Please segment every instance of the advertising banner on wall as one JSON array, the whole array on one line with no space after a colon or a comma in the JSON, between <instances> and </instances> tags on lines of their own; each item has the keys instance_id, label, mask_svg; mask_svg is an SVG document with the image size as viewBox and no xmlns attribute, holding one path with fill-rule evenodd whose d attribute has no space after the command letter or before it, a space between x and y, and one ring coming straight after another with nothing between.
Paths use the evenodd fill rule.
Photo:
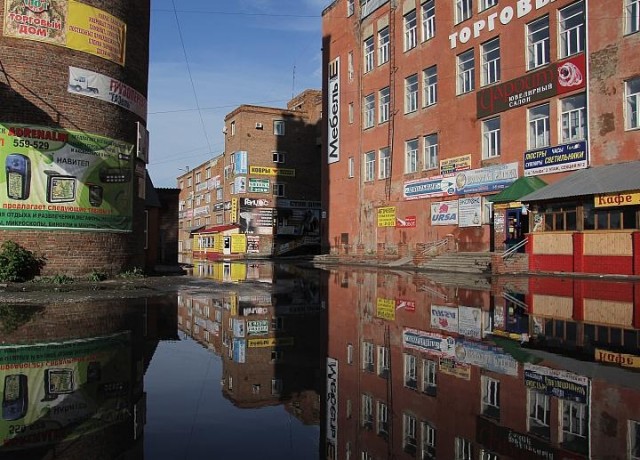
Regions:
<instances>
[{"instance_id":1,"label":"advertising banner on wall","mask_svg":"<svg viewBox=\"0 0 640 460\"><path fill-rule=\"evenodd\" d=\"M458 203L459 207L459 227L480 227L482 223L481 215L482 217L482 197L476 195L475 197L461 198Z\"/></svg>"},{"instance_id":2,"label":"advertising banner on wall","mask_svg":"<svg viewBox=\"0 0 640 460\"><path fill-rule=\"evenodd\" d=\"M442 176L435 176L407 181L403 185L403 194L405 199L409 200L425 198L435 198L456 194L455 185L455 179L454 175L444 175Z\"/></svg>"},{"instance_id":3,"label":"advertising banner on wall","mask_svg":"<svg viewBox=\"0 0 640 460\"><path fill-rule=\"evenodd\" d=\"M459 306L458 311L459 315L458 319L459 331L458 329L459 334L476 339L482 339L482 312L480 308L463 306Z\"/></svg>"},{"instance_id":4,"label":"advertising banner on wall","mask_svg":"<svg viewBox=\"0 0 640 460\"><path fill-rule=\"evenodd\" d=\"M250 193L271 193L271 185L269 179L264 179L248 178L248 188Z\"/></svg>"},{"instance_id":5,"label":"advertising banner on wall","mask_svg":"<svg viewBox=\"0 0 640 460\"><path fill-rule=\"evenodd\" d=\"M428 332L410 328L403 328L403 346L414 350L428 353L436 356L451 357L455 356L455 339L438 333Z\"/></svg>"},{"instance_id":6,"label":"advertising banner on wall","mask_svg":"<svg viewBox=\"0 0 640 460\"><path fill-rule=\"evenodd\" d=\"M234 174L247 174L248 157L248 153L245 151L237 151L233 153L234 165Z\"/></svg>"},{"instance_id":7,"label":"advertising banner on wall","mask_svg":"<svg viewBox=\"0 0 640 460\"><path fill-rule=\"evenodd\" d=\"M529 176L540 175L582 169L586 168L588 164L587 154L585 141L581 141L575 143L556 146L525 152L524 157L524 175Z\"/></svg>"},{"instance_id":8,"label":"advertising banner on wall","mask_svg":"<svg viewBox=\"0 0 640 460\"><path fill-rule=\"evenodd\" d=\"M396 207L381 207L383 208L378 208L377 213L377 227L396 227Z\"/></svg>"},{"instance_id":9,"label":"advertising banner on wall","mask_svg":"<svg viewBox=\"0 0 640 460\"><path fill-rule=\"evenodd\" d=\"M450 307L431 305L431 327L450 332L458 333L458 307Z\"/></svg>"},{"instance_id":10,"label":"advertising banner on wall","mask_svg":"<svg viewBox=\"0 0 640 460\"><path fill-rule=\"evenodd\" d=\"M327 117L328 129L328 155L327 162L330 164L340 161L340 83L340 58L336 56L335 60L328 64L328 80L327 105L329 112Z\"/></svg>"},{"instance_id":11,"label":"advertising banner on wall","mask_svg":"<svg viewBox=\"0 0 640 460\"><path fill-rule=\"evenodd\" d=\"M431 204L431 225L454 225L458 224L458 200L451 200L449 201L436 202Z\"/></svg>"},{"instance_id":12,"label":"advertising banner on wall","mask_svg":"<svg viewBox=\"0 0 640 460\"><path fill-rule=\"evenodd\" d=\"M233 361L237 363L246 363L246 340L239 338L234 338L232 342Z\"/></svg>"},{"instance_id":13,"label":"advertising banner on wall","mask_svg":"<svg viewBox=\"0 0 640 460\"><path fill-rule=\"evenodd\" d=\"M270 326L270 322L267 320L247 320L247 333L250 335L264 335L268 334Z\"/></svg>"},{"instance_id":14,"label":"advertising banner on wall","mask_svg":"<svg viewBox=\"0 0 640 460\"><path fill-rule=\"evenodd\" d=\"M130 333L120 333L110 336L53 343L0 346L0 392L3 402L0 429L0 450L23 449L75 439L87 434L130 419L131 356Z\"/></svg>"},{"instance_id":15,"label":"advertising banner on wall","mask_svg":"<svg viewBox=\"0 0 640 460\"><path fill-rule=\"evenodd\" d=\"M502 190L510 185L518 179L518 161L513 163L503 164L490 166L458 173L455 177L455 184L456 194L460 195L473 193L492 192Z\"/></svg>"},{"instance_id":16,"label":"advertising banner on wall","mask_svg":"<svg viewBox=\"0 0 640 460\"><path fill-rule=\"evenodd\" d=\"M379 318L391 321L395 321L396 303L395 299L377 298L376 303L376 317Z\"/></svg>"},{"instance_id":17,"label":"advertising banner on wall","mask_svg":"<svg viewBox=\"0 0 640 460\"><path fill-rule=\"evenodd\" d=\"M69 67L69 71L68 92L80 95L98 99L120 106L136 114L146 121L147 116L147 100L143 95L131 87L120 81L105 75L81 68L73 67Z\"/></svg>"},{"instance_id":18,"label":"advertising banner on wall","mask_svg":"<svg viewBox=\"0 0 640 460\"><path fill-rule=\"evenodd\" d=\"M279 176L284 177L295 177L295 169L281 168L268 167L256 166L251 166L249 169L249 174L257 175Z\"/></svg>"},{"instance_id":19,"label":"advertising banner on wall","mask_svg":"<svg viewBox=\"0 0 640 460\"><path fill-rule=\"evenodd\" d=\"M442 175L455 173L457 172L471 169L471 155L464 155L462 156L440 160L440 174Z\"/></svg>"},{"instance_id":20,"label":"advertising banner on wall","mask_svg":"<svg viewBox=\"0 0 640 460\"><path fill-rule=\"evenodd\" d=\"M0 158L2 162L0 176L0 227L116 231L131 231L134 186L133 161L133 145L104 137L83 132L69 131L40 126L6 124L0 124Z\"/></svg>"},{"instance_id":21,"label":"advertising banner on wall","mask_svg":"<svg viewBox=\"0 0 640 460\"><path fill-rule=\"evenodd\" d=\"M74 0L5 0L4 35L10 37L37 41L64 47L101 57L121 65L125 64L126 34L126 23L104 11Z\"/></svg>"}]
</instances>

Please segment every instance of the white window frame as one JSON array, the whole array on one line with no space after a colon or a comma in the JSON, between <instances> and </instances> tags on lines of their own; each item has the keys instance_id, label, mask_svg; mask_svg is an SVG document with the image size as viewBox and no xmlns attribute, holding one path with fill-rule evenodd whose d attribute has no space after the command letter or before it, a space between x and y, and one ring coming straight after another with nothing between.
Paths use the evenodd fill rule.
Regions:
<instances>
[{"instance_id":1,"label":"white window frame","mask_svg":"<svg viewBox=\"0 0 640 460\"><path fill-rule=\"evenodd\" d=\"M374 68L374 37L370 36L363 41L363 58L364 60L363 65L363 69L365 74L372 71Z\"/></svg>"},{"instance_id":2,"label":"white window frame","mask_svg":"<svg viewBox=\"0 0 640 460\"><path fill-rule=\"evenodd\" d=\"M348 79L349 81L353 81L354 75L354 60L353 51L349 51L347 58L348 58L347 65L348 75Z\"/></svg>"},{"instance_id":3,"label":"white window frame","mask_svg":"<svg viewBox=\"0 0 640 460\"><path fill-rule=\"evenodd\" d=\"M405 142L405 174L413 173L417 172L418 168L418 139L412 139Z\"/></svg>"},{"instance_id":4,"label":"white window frame","mask_svg":"<svg viewBox=\"0 0 640 460\"><path fill-rule=\"evenodd\" d=\"M353 15L355 11L355 0L347 0L347 17L349 17Z\"/></svg>"},{"instance_id":5,"label":"white window frame","mask_svg":"<svg viewBox=\"0 0 640 460\"><path fill-rule=\"evenodd\" d=\"M549 63L550 55L549 17L548 14L531 22L526 25L527 31L527 70L531 70L540 67Z\"/></svg>"},{"instance_id":6,"label":"white window frame","mask_svg":"<svg viewBox=\"0 0 640 460\"><path fill-rule=\"evenodd\" d=\"M421 444L422 454L421 458L424 459L431 458L436 459L436 454L435 450L436 446L436 430L434 426L430 423L426 421L421 421Z\"/></svg>"},{"instance_id":7,"label":"white window frame","mask_svg":"<svg viewBox=\"0 0 640 460\"><path fill-rule=\"evenodd\" d=\"M630 420L628 422L628 438L627 442L628 446L628 456L630 460L640 460L640 421Z\"/></svg>"},{"instance_id":8,"label":"white window frame","mask_svg":"<svg viewBox=\"0 0 640 460\"><path fill-rule=\"evenodd\" d=\"M347 343L347 364L352 364L353 362L353 345L349 343L348 345Z\"/></svg>"},{"instance_id":9,"label":"white window frame","mask_svg":"<svg viewBox=\"0 0 640 460\"><path fill-rule=\"evenodd\" d=\"M625 126L627 130L640 129L640 76L632 79L625 81Z\"/></svg>"},{"instance_id":10,"label":"white window frame","mask_svg":"<svg viewBox=\"0 0 640 460\"><path fill-rule=\"evenodd\" d=\"M365 152L364 157L365 161L364 162L364 182L370 182L375 180L375 155L376 157L375 151Z\"/></svg>"},{"instance_id":11,"label":"white window frame","mask_svg":"<svg viewBox=\"0 0 640 460\"><path fill-rule=\"evenodd\" d=\"M390 43L389 28L388 26L383 28L378 31L378 66L379 66L389 61Z\"/></svg>"},{"instance_id":12,"label":"white window frame","mask_svg":"<svg viewBox=\"0 0 640 460\"><path fill-rule=\"evenodd\" d=\"M428 0L422 4L421 8L422 22L421 20L422 30L422 42L426 41L435 37L436 32L435 9L435 0Z\"/></svg>"},{"instance_id":13,"label":"white window frame","mask_svg":"<svg viewBox=\"0 0 640 460\"><path fill-rule=\"evenodd\" d=\"M408 388L417 389L417 358L413 355L404 353L404 386Z\"/></svg>"},{"instance_id":14,"label":"white window frame","mask_svg":"<svg viewBox=\"0 0 640 460\"><path fill-rule=\"evenodd\" d=\"M378 94L379 112L379 116L378 123L384 123L390 120L390 100L391 96L390 93L390 89L387 85L387 87L381 89Z\"/></svg>"},{"instance_id":15,"label":"white window frame","mask_svg":"<svg viewBox=\"0 0 640 460\"><path fill-rule=\"evenodd\" d=\"M418 108L418 88L419 90L418 75L414 74L406 78L405 79L405 114L416 112Z\"/></svg>"},{"instance_id":16,"label":"white window frame","mask_svg":"<svg viewBox=\"0 0 640 460\"><path fill-rule=\"evenodd\" d=\"M272 188L274 197L275 196L280 197L284 197L285 195L285 184L283 183L273 183Z\"/></svg>"},{"instance_id":17,"label":"white window frame","mask_svg":"<svg viewBox=\"0 0 640 460\"><path fill-rule=\"evenodd\" d=\"M550 428L550 419L551 415L550 408L550 396L544 393L530 388L527 393L528 401L528 432L534 432L539 436L541 435L540 430L548 431Z\"/></svg>"},{"instance_id":18,"label":"white window frame","mask_svg":"<svg viewBox=\"0 0 640 460\"><path fill-rule=\"evenodd\" d=\"M380 149L378 154L379 162L378 167L379 171L378 178L383 179L389 178L391 174L391 164L390 151L389 147L385 147Z\"/></svg>"},{"instance_id":19,"label":"white window frame","mask_svg":"<svg viewBox=\"0 0 640 460\"><path fill-rule=\"evenodd\" d=\"M483 449L481 449L480 454L480 460L499 460L499 456L496 454L490 451Z\"/></svg>"},{"instance_id":20,"label":"white window frame","mask_svg":"<svg viewBox=\"0 0 640 460\"><path fill-rule=\"evenodd\" d=\"M470 49L460 54L456 57L457 63L457 94L460 95L473 91L475 87L475 58L473 49Z\"/></svg>"},{"instance_id":21,"label":"white window frame","mask_svg":"<svg viewBox=\"0 0 640 460\"><path fill-rule=\"evenodd\" d=\"M498 116L482 121L482 131L483 159L495 158L501 155L500 123L500 117Z\"/></svg>"},{"instance_id":22,"label":"white window frame","mask_svg":"<svg viewBox=\"0 0 640 460\"><path fill-rule=\"evenodd\" d=\"M348 177L350 178L354 178L355 176L355 160L352 156L348 158Z\"/></svg>"},{"instance_id":23,"label":"white window frame","mask_svg":"<svg viewBox=\"0 0 640 460\"><path fill-rule=\"evenodd\" d=\"M498 0L480 0L479 5L479 11L481 12L486 10L498 4Z\"/></svg>"},{"instance_id":24,"label":"white window frame","mask_svg":"<svg viewBox=\"0 0 640 460\"><path fill-rule=\"evenodd\" d=\"M473 446L470 440L460 437L455 437L455 460L474 460L473 455Z\"/></svg>"},{"instance_id":25,"label":"white window frame","mask_svg":"<svg viewBox=\"0 0 640 460\"><path fill-rule=\"evenodd\" d=\"M371 395L367 394L362 394L362 426L367 426L368 424L371 428L373 425L373 399Z\"/></svg>"},{"instance_id":26,"label":"white window frame","mask_svg":"<svg viewBox=\"0 0 640 460\"><path fill-rule=\"evenodd\" d=\"M488 410L493 415L496 411L499 415L500 407L500 381L483 375L481 379L482 384L481 397L481 409L484 415Z\"/></svg>"},{"instance_id":27,"label":"white window frame","mask_svg":"<svg viewBox=\"0 0 640 460\"><path fill-rule=\"evenodd\" d=\"M437 74L437 66L435 65L423 70L423 103L424 107L428 107L437 103L437 85L438 81Z\"/></svg>"},{"instance_id":28,"label":"white window frame","mask_svg":"<svg viewBox=\"0 0 640 460\"><path fill-rule=\"evenodd\" d=\"M372 93L365 96L363 102L363 128L365 129L372 128L375 124L375 93Z\"/></svg>"},{"instance_id":29,"label":"white window frame","mask_svg":"<svg viewBox=\"0 0 640 460\"><path fill-rule=\"evenodd\" d=\"M489 85L500 81L501 76L500 55L500 41L499 36L493 39L488 41L481 45L482 61L482 85Z\"/></svg>"},{"instance_id":30,"label":"white window frame","mask_svg":"<svg viewBox=\"0 0 640 460\"><path fill-rule=\"evenodd\" d=\"M537 149L550 146L550 103L546 103L528 109L528 123L529 127L528 138L528 146L529 150Z\"/></svg>"},{"instance_id":31,"label":"white window frame","mask_svg":"<svg viewBox=\"0 0 640 460\"><path fill-rule=\"evenodd\" d=\"M382 377L388 377L390 368L390 350L388 347L377 345L377 356L378 360L377 363L378 366L377 370L377 374Z\"/></svg>"},{"instance_id":32,"label":"white window frame","mask_svg":"<svg viewBox=\"0 0 640 460\"><path fill-rule=\"evenodd\" d=\"M438 134L436 133L423 136L423 170L435 169L439 167L438 154Z\"/></svg>"},{"instance_id":33,"label":"white window frame","mask_svg":"<svg viewBox=\"0 0 640 460\"><path fill-rule=\"evenodd\" d=\"M432 392L437 386L437 364L435 360L427 359L422 359L422 392L428 393Z\"/></svg>"},{"instance_id":34,"label":"white window frame","mask_svg":"<svg viewBox=\"0 0 640 460\"><path fill-rule=\"evenodd\" d=\"M273 159L272 157L274 163L285 163L285 153L283 152L273 151L272 154Z\"/></svg>"},{"instance_id":35,"label":"white window frame","mask_svg":"<svg viewBox=\"0 0 640 460\"><path fill-rule=\"evenodd\" d=\"M273 123L273 131L274 135L279 136L284 136L285 134L285 121L283 120L274 120Z\"/></svg>"},{"instance_id":36,"label":"white window frame","mask_svg":"<svg viewBox=\"0 0 640 460\"><path fill-rule=\"evenodd\" d=\"M456 25L466 20L471 18L473 11L472 0L455 0L455 15Z\"/></svg>"},{"instance_id":37,"label":"white window frame","mask_svg":"<svg viewBox=\"0 0 640 460\"><path fill-rule=\"evenodd\" d=\"M560 100L561 102L561 143L569 143L586 139L586 114L586 95L583 93ZM581 102L581 104L576 103Z\"/></svg>"},{"instance_id":38,"label":"white window frame","mask_svg":"<svg viewBox=\"0 0 640 460\"><path fill-rule=\"evenodd\" d=\"M377 401L377 434L384 435L388 435L389 433L388 406L382 401Z\"/></svg>"},{"instance_id":39,"label":"white window frame","mask_svg":"<svg viewBox=\"0 0 640 460\"><path fill-rule=\"evenodd\" d=\"M367 341L363 341L362 356L363 370L373 372L375 368L375 357L374 353L375 351L374 344Z\"/></svg>"},{"instance_id":40,"label":"white window frame","mask_svg":"<svg viewBox=\"0 0 640 460\"><path fill-rule=\"evenodd\" d=\"M586 439L588 434L588 405L568 400L561 400L561 411L562 441L567 441L571 439L578 438Z\"/></svg>"},{"instance_id":41,"label":"white window frame","mask_svg":"<svg viewBox=\"0 0 640 460\"><path fill-rule=\"evenodd\" d=\"M353 124L354 122L354 103L352 102L351 101L348 105L348 116L349 124Z\"/></svg>"},{"instance_id":42,"label":"white window frame","mask_svg":"<svg viewBox=\"0 0 640 460\"><path fill-rule=\"evenodd\" d=\"M416 47L417 45L417 14L415 9L405 14L403 18L404 30L404 53Z\"/></svg>"},{"instance_id":43,"label":"white window frame","mask_svg":"<svg viewBox=\"0 0 640 460\"><path fill-rule=\"evenodd\" d=\"M625 9L625 34L632 34L640 31L640 0L626 0Z\"/></svg>"},{"instance_id":44,"label":"white window frame","mask_svg":"<svg viewBox=\"0 0 640 460\"><path fill-rule=\"evenodd\" d=\"M560 58L565 58L583 52L585 45L584 3L583 0L580 0L559 10L559 34Z\"/></svg>"},{"instance_id":45,"label":"white window frame","mask_svg":"<svg viewBox=\"0 0 640 460\"><path fill-rule=\"evenodd\" d=\"M407 413L403 413L403 449L410 449L413 451L415 451L417 447L417 421L415 417Z\"/></svg>"}]
</instances>

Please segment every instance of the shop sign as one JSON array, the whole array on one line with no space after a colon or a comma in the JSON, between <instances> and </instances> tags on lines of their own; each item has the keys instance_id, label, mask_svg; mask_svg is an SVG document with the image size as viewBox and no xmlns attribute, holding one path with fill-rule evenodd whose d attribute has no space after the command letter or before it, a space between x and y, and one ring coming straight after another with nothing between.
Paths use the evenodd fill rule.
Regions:
<instances>
[{"instance_id":1,"label":"shop sign","mask_svg":"<svg viewBox=\"0 0 640 460\"><path fill-rule=\"evenodd\" d=\"M443 357L439 357L439 369L442 373L466 380L470 380L471 372L471 367L467 364L461 363L452 358Z\"/></svg>"},{"instance_id":2,"label":"shop sign","mask_svg":"<svg viewBox=\"0 0 640 460\"><path fill-rule=\"evenodd\" d=\"M262 198L258 199L248 198L240 198L240 208L255 208L270 207L271 201L270 199Z\"/></svg>"},{"instance_id":3,"label":"shop sign","mask_svg":"<svg viewBox=\"0 0 640 460\"><path fill-rule=\"evenodd\" d=\"M446 176L436 176L408 181L403 184L403 194L405 199L408 200L424 198L435 198L455 194L455 185L453 175L448 175Z\"/></svg>"},{"instance_id":4,"label":"shop sign","mask_svg":"<svg viewBox=\"0 0 640 460\"><path fill-rule=\"evenodd\" d=\"M586 143L584 140L576 143L567 144L530 151L524 153L524 173L525 177L532 176L583 169L588 166L587 162Z\"/></svg>"},{"instance_id":5,"label":"shop sign","mask_svg":"<svg viewBox=\"0 0 640 460\"><path fill-rule=\"evenodd\" d=\"M455 177L455 193L459 195L474 193L493 192L503 190L518 179L518 161L513 163L503 164L486 167L458 173Z\"/></svg>"},{"instance_id":6,"label":"shop sign","mask_svg":"<svg viewBox=\"0 0 640 460\"><path fill-rule=\"evenodd\" d=\"M458 308L441 306L431 305L431 327L445 331L457 333L458 331Z\"/></svg>"},{"instance_id":7,"label":"shop sign","mask_svg":"<svg viewBox=\"0 0 640 460\"><path fill-rule=\"evenodd\" d=\"M328 64L328 90L326 95L327 99L327 106L329 109L329 114L327 118L328 128L328 164L336 163L340 160L340 118L340 58L336 56L335 60Z\"/></svg>"},{"instance_id":8,"label":"shop sign","mask_svg":"<svg viewBox=\"0 0 640 460\"><path fill-rule=\"evenodd\" d=\"M606 194L600 195L596 195L594 205L596 207L628 206L632 205L636 205L640 204L640 192L624 192L622 193Z\"/></svg>"},{"instance_id":9,"label":"shop sign","mask_svg":"<svg viewBox=\"0 0 640 460\"><path fill-rule=\"evenodd\" d=\"M245 151L237 151L232 154L234 163L234 174L247 174L248 153Z\"/></svg>"},{"instance_id":10,"label":"shop sign","mask_svg":"<svg viewBox=\"0 0 640 460\"><path fill-rule=\"evenodd\" d=\"M377 227L395 227L396 223L396 207L384 207L382 208L378 208L377 217Z\"/></svg>"},{"instance_id":11,"label":"shop sign","mask_svg":"<svg viewBox=\"0 0 640 460\"><path fill-rule=\"evenodd\" d=\"M482 317L480 308L463 306L459 306L458 309L459 316L458 321L458 332L462 335L477 339L481 339Z\"/></svg>"},{"instance_id":12,"label":"shop sign","mask_svg":"<svg viewBox=\"0 0 640 460\"><path fill-rule=\"evenodd\" d=\"M239 338L245 337L245 320L243 319L233 319L233 333L235 337L241 337Z\"/></svg>"},{"instance_id":13,"label":"shop sign","mask_svg":"<svg viewBox=\"0 0 640 460\"><path fill-rule=\"evenodd\" d=\"M514 376L518 376L518 363L514 358L499 347L469 340L457 339L455 345L455 356L458 361L468 364L477 366L490 371L502 374Z\"/></svg>"},{"instance_id":14,"label":"shop sign","mask_svg":"<svg viewBox=\"0 0 640 460\"><path fill-rule=\"evenodd\" d=\"M249 182L248 185L250 193L271 193L270 183L270 179L261 179L249 178Z\"/></svg>"},{"instance_id":15,"label":"shop sign","mask_svg":"<svg viewBox=\"0 0 640 460\"><path fill-rule=\"evenodd\" d=\"M246 363L246 341L243 339L234 338L232 343L233 349L233 361L237 363Z\"/></svg>"},{"instance_id":16,"label":"shop sign","mask_svg":"<svg viewBox=\"0 0 640 460\"><path fill-rule=\"evenodd\" d=\"M393 321L395 320L396 301L393 299L377 298L376 307L376 317L386 320Z\"/></svg>"},{"instance_id":17,"label":"shop sign","mask_svg":"<svg viewBox=\"0 0 640 460\"><path fill-rule=\"evenodd\" d=\"M281 337L277 338L264 338L248 339L248 348L262 348L266 347L287 346L292 346L294 343L294 337Z\"/></svg>"},{"instance_id":18,"label":"shop sign","mask_svg":"<svg viewBox=\"0 0 640 460\"><path fill-rule=\"evenodd\" d=\"M415 228L417 225L417 220L416 216L407 216L403 219L396 217L396 227L401 228Z\"/></svg>"},{"instance_id":19,"label":"shop sign","mask_svg":"<svg viewBox=\"0 0 640 460\"><path fill-rule=\"evenodd\" d=\"M281 177L295 177L295 169L278 168L268 167L254 166L249 167L249 174L256 175L283 176Z\"/></svg>"},{"instance_id":20,"label":"shop sign","mask_svg":"<svg viewBox=\"0 0 640 460\"><path fill-rule=\"evenodd\" d=\"M247 190L246 185L246 177L244 176L238 176L234 178L234 192L237 194L242 194L246 193Z\"/></svg>"},{"instance_id":21,"label":"shop sign","mask_svg":"<svg viewBox=\"0 0 640 460\"><path fill-rule=\"evenodd\" d=\"M453 357L455 350L455 339L441 334L423 331L410 328L404 328L403 333L403 347L438 356Z\"/></svg>"},{"instance_id":22,"label":"shop sign","mask_svg":"<svg viewBox=\"0 0 640 460\"><path fill-rule=\"evenodd\" d=\"M270 324L268 320L251 320L247 322L247 331L248 335L263 335L268 333L269 331Z\"/></svg>"},{"instance_id":23,"label":"shop sign","mask_svg":"<svg viewBox=\"0 0 640 460\"><path fill-rule=\"evenodd\" d=\"M416 308L416 305L414 301L397 299L396 302L395 309L398 310L404 308L405 311L411 312L415 312Z\"/></svg>"},{"instance_id":24,"label":"shop sign","mask_svg":"<svg viewBox=\"0 0 640 460\"><path fill-rule=\"evenodd\" d=\"M601 349L595 349L595 360L604 363L615 364L622 367L631 368L640 368L640 356L629 354L612 352L607 350Z\"/></svg>"},{"instance_id":25,"label":"shop sign","mask_svg":"<svg viewBox=\"0 0 640 460\"><path fill-rule=\"evenodd\" d=\"M455 200L448 201L436 202L431 204L431 225L458 225L458 201Z\"/></svg>"},{"instance_id":26,"label":"shop sign","mask_svg":"<svg viewBox=\"0 0 640 460\"><path fill-rule=\"evenodd\" d=\"M588 397L589 378L563 370L549 368L525 363L524 368L524 379L526 387L540 391L550 396L554 396L562 399L574 401L581 403L586 404Z\"/></svg>"},{"instance_id":27,"label":"shop sign","mask_svg":"<svg viewBox=\"0 0 640 460\"><path fill-rule=\"evenodd\" d=\"M461 198L458 203L459 211L459 227L477 227L481 226L482 200L480 196L465 198Z\"/></svg>"},{"instance_id":28,"label":"shop sign","mask_svg":"<svg viewBox=\"0 0 640 460\"><path fill-rule=\"evenodd\" d=\"M579 457L567 457L558 455L558 453L546 443L534 437L514 431L509 428L498 425L491 421L481 416L477 416L476 433L476 441L495 453L520 460L550 460L572 458L581 458Z\"/></svg>"},{"instance_id":29,"label":"shop sign","mask_svg":"<svg viewBox=\"0 0 640 460\"><path fill-rule=\"evenodd\" d=\"M458 172L471 169L471 154L462 156L440 160L440 174L444 175Z\"/></svg>"}]
</instances>

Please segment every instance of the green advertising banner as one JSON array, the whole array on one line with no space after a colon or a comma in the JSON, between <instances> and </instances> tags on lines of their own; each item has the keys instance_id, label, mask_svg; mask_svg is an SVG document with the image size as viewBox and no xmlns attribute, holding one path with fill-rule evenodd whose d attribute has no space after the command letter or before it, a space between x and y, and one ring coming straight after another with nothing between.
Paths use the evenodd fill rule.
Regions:
<instances>
[{"instance_id":1,"label":"green advertising banner","mask_svg":"<svg viewBox=\"0 0 640 460\"><path fill-rule=\"evenodd\" d=\"M2 411L0 419L0 455L4 451L28 448L71 440L130 419L131 355L130 334L126 332L109 336L56 343L0 346L0 398L2 402Z\"/></svg>"},{"instance_id":2,"label":"green advertising banner","mask_svg":"<svg viewBox=\"0 0 640 460\"><path fill-rule=\"evenodd\" d=\"M10 124L0 124L0 157L2 170L0 174L0 227L118 231L131 231L132 226L134 148L131 144L87 133L37 126Z\"/></svg>"}]
</instances>

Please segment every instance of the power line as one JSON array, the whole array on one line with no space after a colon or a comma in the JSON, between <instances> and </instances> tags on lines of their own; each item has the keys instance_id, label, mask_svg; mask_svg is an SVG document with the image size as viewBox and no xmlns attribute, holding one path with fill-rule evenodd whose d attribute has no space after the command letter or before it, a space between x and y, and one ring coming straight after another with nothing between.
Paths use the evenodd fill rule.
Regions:
<instances>
[{"instance_id":1,"label":"power line","mask_svg":"<svg viewBox=\"0 0 640 460\"><path fill-rule=\"evenodd\" d=\"M239 12L217 11L195 10L181 10L173 9L175 10L159 9L151 9L152 12L181 13L194 14L203 14L226 15L249 16L277 17L298 18L311 18L316 19L321 17L321 14L309 15L283 14L265 13L251 13Z\"/></svg>"}]
</instances>

